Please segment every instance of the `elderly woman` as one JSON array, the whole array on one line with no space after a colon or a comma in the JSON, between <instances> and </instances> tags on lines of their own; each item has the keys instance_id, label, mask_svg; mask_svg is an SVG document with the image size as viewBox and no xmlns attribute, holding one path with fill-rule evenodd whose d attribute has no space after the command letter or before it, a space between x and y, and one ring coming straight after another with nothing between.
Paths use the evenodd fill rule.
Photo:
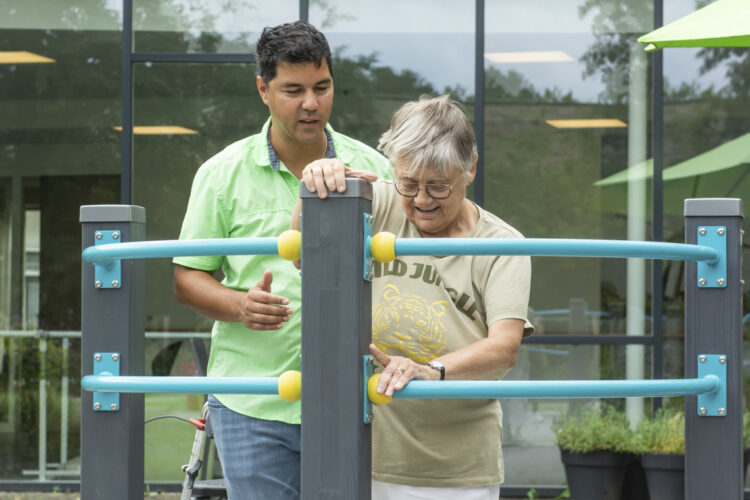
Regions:
<instances>
[{"instance_id":1,"label":"elderly woman","mask_svg":"<svg viewBox=\"0 0 750 500\"><path fill-rule=\"evenodd\" d=\"M499 379L515 364L522 337L533 331L526 319L531 270L529 257L489 256L400 257L389 264L376 264L373 285L373 344L369 348L383 368L377 391L390 396L412 380ZM491 238L521 238L520 232L466 198L465 191L476 175L477 156L474 130L463 112L446 96L409 102L396 111L378 146L394 167L394 181L378 181L373 184L374 232L390 231L400 238L464 237ZM446 400L399 399L375 408L373 450L373 499L497 499L503 478L502 415L497 399L460 399ZM377 180L374 174L350 170L337 160L320 160L307 166L302 176L307 188L325 199L328 191L344 191L346 176Z\"/></svg>"}]
</instances>

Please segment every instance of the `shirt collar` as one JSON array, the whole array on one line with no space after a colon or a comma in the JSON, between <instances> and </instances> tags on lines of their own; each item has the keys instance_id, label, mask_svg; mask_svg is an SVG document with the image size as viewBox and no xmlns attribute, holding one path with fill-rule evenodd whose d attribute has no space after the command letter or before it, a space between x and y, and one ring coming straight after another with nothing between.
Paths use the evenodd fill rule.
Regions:
<instances>
[{"instance_id":1,"label":"shirt collar","mask_svg":"<svg viewBox=\"0 0 750 500\"><path fill-rule=\"evenodd\" d=\"M267 132L266 139L271 169L272 168L277 171L280 171L281 167L281 163L270 141L270 125ZM327 145L324 157L327 158L336 158L337 156L332 135L326 128L324 129Z\"/></svg>"}]
</instances>

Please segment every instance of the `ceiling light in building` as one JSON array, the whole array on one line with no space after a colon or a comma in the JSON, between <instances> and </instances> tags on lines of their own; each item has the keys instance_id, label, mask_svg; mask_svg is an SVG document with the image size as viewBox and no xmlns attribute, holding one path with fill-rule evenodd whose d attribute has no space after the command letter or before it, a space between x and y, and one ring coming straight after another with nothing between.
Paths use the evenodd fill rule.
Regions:
<instances>
[{"instance_id":1,"label":"ceiling light in building","mask_svg":"<svg viewBox=\"0 0 750 500\"><path fill-rule=\"evenodd\" d=\"M627 124L618 119L565 119L563 120L545 120L547 124L551 125L553 127L563 129L601 128L620 128L627 127Z\"/></svg>"},{"instance_id":2,"label":"ceiling light in building","mask_svg":"<svg viewBox=\"0 0 750 500\"><path fill-rule=\"evenodd\" d=\"M198 134L197 130L194 130L179 126L133 126L133 135L185 135ZM114 129L118 131L122 131L122 126L115 126Z\"/></svg>"},{"instance_id":3,"label":"ceiling light in building","mask_svg":"<svg viewBox=\"0 0 750 500\"><path fill-rule=\"evenodd\" d=\"M505 52L485 53L485 58L494 63L526 63L549 62L569 62L575 60L563 51L526 51L524 52Z\"/></svg>"},{"instance_id":4,"label":"ceiling light in building","mask_svg":"<svg viewBox=\"0 0 750 500\"><path fill-rule=\"evenodd\" d=\"M40 63L52 63L56 60L26 51L0 51L0 64L17 64Z\"/></svg>"}]
</instances>

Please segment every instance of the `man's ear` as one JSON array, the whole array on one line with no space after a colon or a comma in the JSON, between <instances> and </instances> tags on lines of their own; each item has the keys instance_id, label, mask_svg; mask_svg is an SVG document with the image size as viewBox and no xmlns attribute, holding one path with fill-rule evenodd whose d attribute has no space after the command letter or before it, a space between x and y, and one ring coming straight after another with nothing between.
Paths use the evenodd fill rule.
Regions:
<instances>
[{"instance_id":1,"label":"man's ear","mask_svg":"<svg viewBox=\"0 0 750 500\"><path fill-rule=\"evenodd\" d=\"M256 85L260 96L264 104L268 105L267 98L268 87L264 79L259 75L256 78Z\"/></svg>"}]
</instances>

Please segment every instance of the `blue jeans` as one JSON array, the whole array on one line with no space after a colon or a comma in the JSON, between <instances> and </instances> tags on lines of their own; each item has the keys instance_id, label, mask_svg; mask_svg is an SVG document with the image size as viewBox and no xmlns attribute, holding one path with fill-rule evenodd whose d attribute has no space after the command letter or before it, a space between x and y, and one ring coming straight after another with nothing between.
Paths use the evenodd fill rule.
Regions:
<instances>
[{"instance_id":1,"label":"blue jeans","mask_svg":"<svg viewBox=\"0 0 750 500\"><path fill-rule=\"evenodd\" d=\"M229 500L300 500L300 425L258 419L237 413L225 407L213 396L209 395L208 400L210 421L222 466Z\"/></svg>"}]
</instances>

